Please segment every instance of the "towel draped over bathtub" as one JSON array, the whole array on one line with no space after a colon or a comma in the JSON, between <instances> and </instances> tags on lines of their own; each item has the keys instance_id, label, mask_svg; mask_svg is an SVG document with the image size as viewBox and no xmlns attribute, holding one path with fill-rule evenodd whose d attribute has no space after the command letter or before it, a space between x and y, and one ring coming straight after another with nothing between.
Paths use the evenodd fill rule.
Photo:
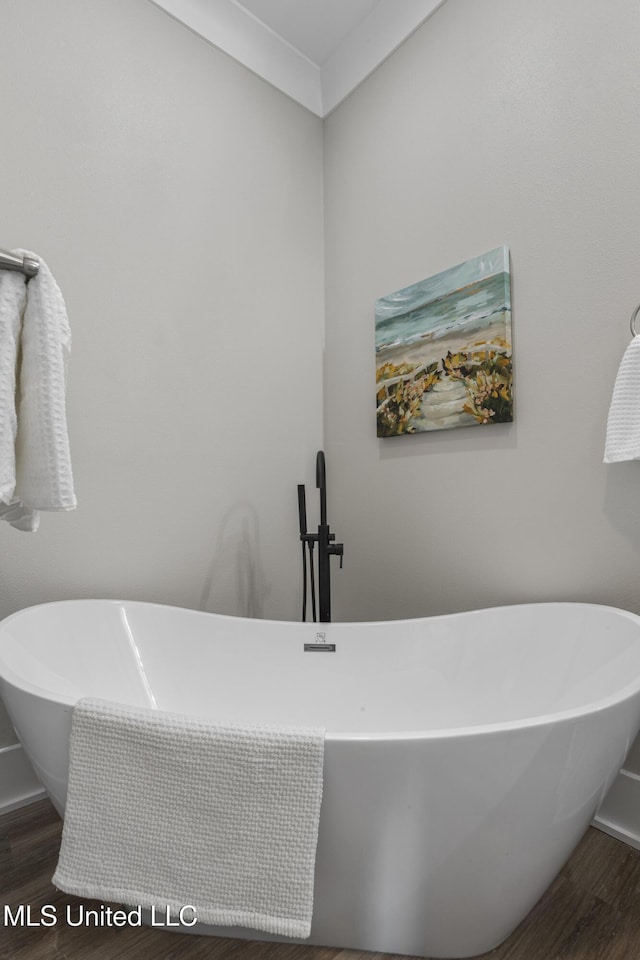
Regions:
<instances>
[{"instance_id":1,"label":"towel draped over bathtub","mask_svg":"<svg viewBox=\"0 0 640 960\"><path fill-rule=\"evenodd\" d=\"M76 505L70 457L65 405L66 368L71 342L70 328L63 296L47 265L40 259L38 274L27 282L23 273L0 270L0 517L22 531L34 532L38 528L40 510L61 511L72 510ZM36 257L28 251L18 250L16 254Z\"/></svg>"},{"instance_id":2,"label":"towel draped over bathtub","mask_svg":"<svg viewBox=\"0 0 640 960\"><path fill-rule=\"evenodd\" d=\"M73 709L69 786L60 855L53 883L67 893L177 914L184 906L193 906L198 921L221 926L241 926L285 936L308 938L311 925L316 847L323 781L324 731L319 729L221 723L151 709L128 707L97 699L82 699Z\"/></svg>"}]
</instances>

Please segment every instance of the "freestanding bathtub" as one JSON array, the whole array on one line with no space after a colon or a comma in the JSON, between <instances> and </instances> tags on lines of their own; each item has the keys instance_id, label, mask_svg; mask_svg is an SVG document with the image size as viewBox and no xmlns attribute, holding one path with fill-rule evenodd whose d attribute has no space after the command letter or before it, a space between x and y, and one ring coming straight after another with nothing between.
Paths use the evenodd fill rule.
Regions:
<instances>
[{"instance_id":1,"label":"freestanding bathtub","mask_svg":"<svg viewBox=\"0 0 640 960\"><path fill-rule=\"evenodd\" d=\"M89 600L52 603L24 610L0 623L0 690L21 742L59 813L64 813L72 705L83 695L242 722L326 727L324 786L317 854L312 944L436 957L466 957L487 951L505 939L539 899L581 838L620 766L640 724L640 616L605 606L565 603L521 605L419 620L322 625L240 619L145 603ZM190 931L274 940L256 931L198 926Z\"/></svg>"}]
</instances>

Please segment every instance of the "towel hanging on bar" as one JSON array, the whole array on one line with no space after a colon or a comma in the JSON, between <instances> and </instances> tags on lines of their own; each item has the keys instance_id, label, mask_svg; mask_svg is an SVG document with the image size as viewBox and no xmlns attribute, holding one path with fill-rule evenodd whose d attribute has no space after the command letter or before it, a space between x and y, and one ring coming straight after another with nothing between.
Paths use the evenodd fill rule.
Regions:
<instances>
[{"instance_id":1,"label":"towel hanging on bar","mask_svg":"<svg viewBox=\"0 0 640 960\"><path fill-rule=\"evenodd\" d=\"M635 322L640 310L639 304L631 315L630 326L632 337L631 343L627 346L619 367L614 385L607 421L604 459L605 463L640 460L640 335L636 329Z\"/></svg>"},{"instance_id":2,"label":"towel hanging on bar","mask_svg":"<svg viewBox=\"0 0 640 960\"><path fill-rule=\"evenodd\" d=\"M70 458L65 406L66 367L71 344L71 337L65 303L61 291L46 264L29 251L17 250L13 256L38 263L38 273L31 282L17 270L0 271L0 518L17 529L32 532L37 530L40 510L65 511L74 509L76 504Z\"/></svg>"}]
</instances>

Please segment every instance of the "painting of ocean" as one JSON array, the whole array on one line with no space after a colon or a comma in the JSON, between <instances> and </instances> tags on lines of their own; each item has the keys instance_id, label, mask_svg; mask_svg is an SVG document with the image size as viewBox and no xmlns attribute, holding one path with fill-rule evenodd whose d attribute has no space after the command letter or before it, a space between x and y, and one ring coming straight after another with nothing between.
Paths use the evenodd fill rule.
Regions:
<instances>
[{"instance_id":1,"label":"painting of ocean","mask_svg":"<svg viewBox=\"0 0 640 960\"><path fill-rule=\"evenodd\" d=\"M513 394L509 249L503 246L377 300L375 309L377 436L386 437L459 427L510 422L513 418Z\"/></svg>"}]
</instances>

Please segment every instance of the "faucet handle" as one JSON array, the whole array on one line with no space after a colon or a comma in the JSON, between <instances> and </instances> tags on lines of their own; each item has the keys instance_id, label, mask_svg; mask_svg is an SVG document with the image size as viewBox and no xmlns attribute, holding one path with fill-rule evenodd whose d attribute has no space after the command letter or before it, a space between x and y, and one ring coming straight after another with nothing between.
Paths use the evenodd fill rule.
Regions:
<instances>
[{"instance_id":1,"label":"faucet handle","mask_svg":"<svg viewBox=\"0 0 640 960\"><path fill-rule=\"evenodd\" d=\"M339 556L340 560L340 570L343 566L343 562L344 546L342 543L335 543L328 546L328 551L329 555L335 555Z\"/></svg>"}]
</instances>

